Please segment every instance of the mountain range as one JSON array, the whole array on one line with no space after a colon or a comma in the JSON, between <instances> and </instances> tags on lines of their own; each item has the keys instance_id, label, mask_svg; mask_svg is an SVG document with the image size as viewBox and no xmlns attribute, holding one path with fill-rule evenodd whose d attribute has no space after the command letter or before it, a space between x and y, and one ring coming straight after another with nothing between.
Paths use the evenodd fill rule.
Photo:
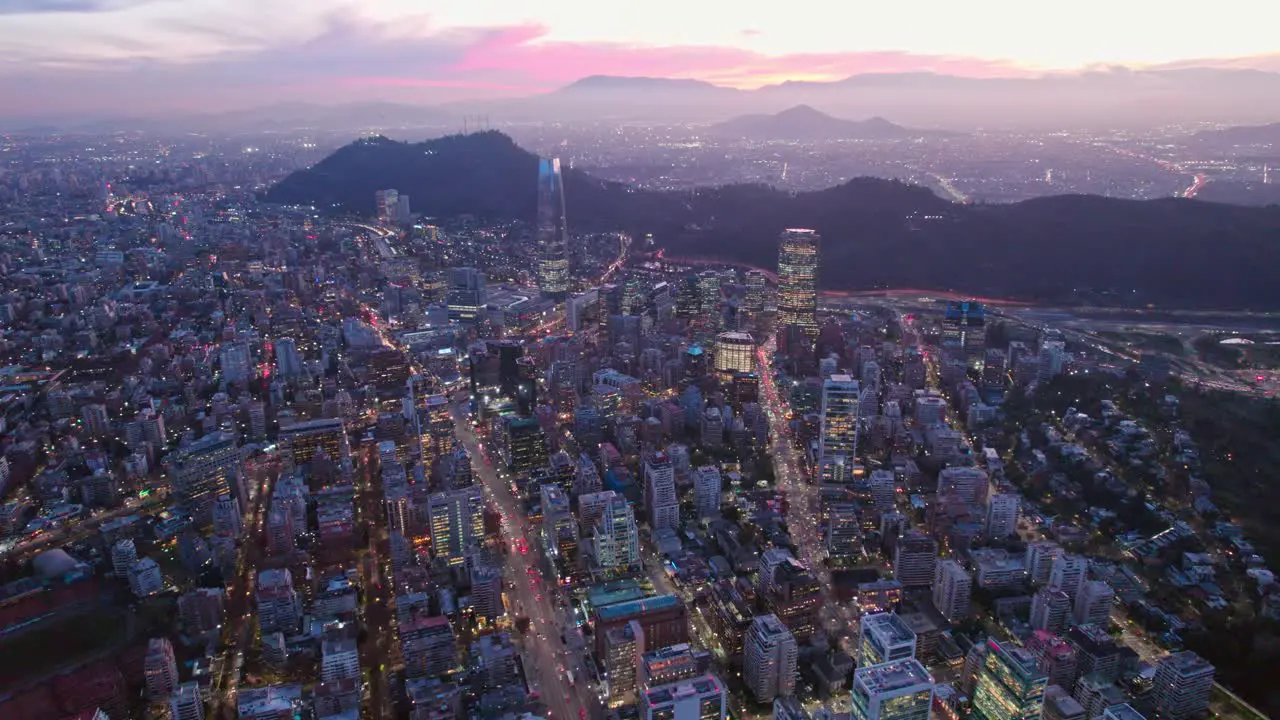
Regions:
<instances>
[{"instance_id":1,"label":"mountain range","mask_svg":"<svg viewBox=\"0 0 1280 720\"><path fill-rule=\"evenodd\" d=\"M776 266L776 238L785 227L813 227L823 234L821 285L827 289L924 288L1050 302L1205 308L1280 309L1280 207L1250 208L1179 199L1132 201L1090 196L1056 196L1003 205L958 205L942 199L923 187L864 177L822 191L791 193L760 185L739 185L660 193L600 180L570 167L563 176L569 226L577 232L622 230L649 234L673 256L710 256L766 267ZM265 193L267 202L325 208L338 213L372 214L375 190L393 187L410 196L414 210L440 219L469 214L488 219L534 220L538 158L496 131L412 143L370 138L343 147L315 166L292 174Z\"/></svg>"},{"instance_id":2,"label":"mountain range","mask_svg":"<svg viewBox=\"0 0 1280 720\"><path fill-rule=\"evenodd\" d=\"M838 117L889 117L911 127L959 130L981 129L1146 128L1180 123L1261 124L1280 119L1280 73L1241 69L1193 68L1137 71L1120 68L1086 72L1053 74L1036 77L973 78L927 72L859 74L837 81L792 81L746 90L686 79L602 76L586 77L554 91L527 96L421 106L390 103L362 103L329 107L294 103L220 113L159 118L53 118L0 121L0 127L12 131L39 125L41 130L171 130L195 132L297 129L345 130L375 127L461 127L464 115L486 114L496 127L508 122L585 121L721 122L743 114L773 114L798 105L810 105Z\"/></svg>"},{"instance_id":3,"label":"mountain range","mask_svg":"<svg viewBox=\"0 0 1280 720\"><path fill-rule=\"evenodd\" d=\"M739 116L708 127L707 132L712 136L765 140L825 141L834 140L895 140L953 135L944 131L911 129L898 125L878 116L859 121L837 118L806 105L799 105L775 114L755 114Z\"/></svg>"}]
</instances>

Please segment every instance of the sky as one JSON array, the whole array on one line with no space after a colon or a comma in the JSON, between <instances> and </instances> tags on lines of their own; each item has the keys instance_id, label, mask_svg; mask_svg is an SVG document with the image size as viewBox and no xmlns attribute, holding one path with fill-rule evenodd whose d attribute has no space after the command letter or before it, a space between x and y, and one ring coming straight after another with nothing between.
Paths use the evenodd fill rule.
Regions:
<instances>
[{"instance_id":1,"label":"sky","mask_svg":"<svg viewBox=\"0 0 1280 720\"><path fill-rule=\"evenodd\" d=\"M1280 4L1270 0L1218 0L1193 12L1190 0L1076 0L1066 3L1031 0L792 0L788 2L727 2L723 0L656 0L612 2L569 0L0 0L0 116L87 116L206 112L301 100L327 104L372 100L436 103L547 92L589 75L680 77L745 88L791 80L834 80L861 73L927 71L969 76L1020 76L1114 67L1228 66L1280 71Z\"/></svg>"}]
</instances>

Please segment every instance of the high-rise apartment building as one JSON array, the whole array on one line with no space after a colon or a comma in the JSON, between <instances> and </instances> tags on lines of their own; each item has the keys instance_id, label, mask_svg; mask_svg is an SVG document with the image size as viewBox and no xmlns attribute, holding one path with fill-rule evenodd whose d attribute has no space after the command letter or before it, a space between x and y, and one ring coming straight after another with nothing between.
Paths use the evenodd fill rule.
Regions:
<instances>
[{"instance_id":1,"label":"high-rise apartment building","mask_svg":"<svg viewBox=\"0 0 1280 720\"><path fill-rule=\"evenodd\" d=\"M698 516L702 518L719 517L722 491L722 477L718 469L713 464L697 468L693 473L694 493L694 503Z\"/></svg>"},{"instance_id":2,"label":"high-rise apartment building","mask_svg":"<svg viewBox=\"0 0 1280 720\"><path fill-rule=\"evenodd\" d=\"M788 229L783 232L779 242L777 320L778 327L793 325L801 326L811 338L816 337L818 327L816 318L818 261L820 236L814 231L807 229Z\"/></svg>"},{"instance_id":3,"label":"high-rise apartment building","mask_svg":"<svg viewBox=\"0 0 1280 720\"><path fill-rule=\"evenodd\" d=\"M428 499L427 510L433 557L441 558L451 565L464 563L468 550L483 543L484 535L483 519L484 503L482 490L478 485L454 490L432 494Z\"/></svg>"},{"instance_id":4,"label":"high-rise apartment building","mask_svg":"<svg viewBox=\"0 0 1280 720\"><path fill-rule=\"evenodd\" d=\"M1046 582L1061 589L1074 599L1079 593L1084 584L1087 580L1088 560L1082 556L1063 553L1054 558L1050 566L1050 571Z\"/></svg>"},{"instance_id":5,"label":"high-rise apartment building","mask_svg":"<svg viewBox=\"0 0 1280 720\"><path fill-rule=\"evenodd\" d=\"M759 702L772 702L775 697L794 695L797 670L798 650L795 638L782 622L774 615L755 616L744 640L744 661L743 678L748 688Z\"/></svg>"},{"instance_id":6,"label":"high-rise apartment building","mask_svg":"<svg viewBox=\"0 0 1280 720\"><path fill-rule=\"evenodd\" d=\"M1057 543L1047 540L1042 540L1028 543L1024 556L1024 567L1029 581L1035 586L1050 584L1050 575L1057 559L1063 555L1063 550ZM1068 594L1073 596L1073 591L1068 589Z\"/></svg>"},{"instance_id":7,"label":"high-rise apartment building","mask_svg":"<svg viewBox=\"0 0 1280 720\"><path fill-rule=\"evenodd\" d=\"M974 717L978 720L1035 720L1041 716L1044 691L1047 685L1047 676L1040 670L1034 655L1026 649L1008 646L996 640L988 640L987 651L977 675L973 697Z\"/></svg>"},{"instance_id":8,"label":"high-rise apartment building","mask_svg":"<svg viewBox=\"0 0 1280 720\"><path fill-rule=\"evenodd\" d=\"M594 549L597 568L606 573L626 572L639 566L639 542L637 526L632 508L623 496L610 491L593 495L605 496L598 510L599 514L594 523ZM585 510L579 507L584 516L591 508Z\"/></svg>"},{"instance_id":9,"label":"high-rise apartment building","mask_svg":"<svg viewBox=\"0 0 1280 720\"><path fill-rule=\"evenodd\" d=\"M822 483L852 482L852 468L856 463L860 406L860 384L849 375L835 374L823 381L820 414L820 432L817 462Z\"/></svg>"},{"instance_id":10,"label":"high-rise apartment building","mask_svg":"<svg viewBox=\"0 0 1280 720\"><path fill-rule=\"evenodd\" d=\"M932 676L916 658L909 657L877 665L861 666L854 672L851 696L851 720L929 720L934 694L934 682Z\"/></svg>"},{"instance_id":11,"label":"high-rise apartment building","mask_svg":"<svg viewBox=\"0 0 1280 720\"><path fill-rule=\"evenodd\" d=\"M1025 648L1034 655L1041 670L1047 675L1050 687L1056 685L1062 688L1070 688L1074 686L1079 665L1077 651L1069 642L1050 632L1038 629L1025 642Z\"/></svg>"},{"instance_id":12,"label":"high-rise apartment building","mask_svg":"<svg viewBox=\"0 0 1280 720\"><path fill-rule=\"evenodd\" d=\"M279 376L287 381L296 379L302 376L305 371L295 339L288 337L277 339L273 345L276 364L276 371Z\"/></svg>"},{"instance_id":13,"label":"high-rise apartment building","mask_svg":"<svg viewBox=\"0 0 1280 720\"><path fill-rule=\"evenodd\" d=\"M930 536L917 530L910 530L898 540L894 553L894 578L901 582L905 588L920 587L928 587L933 580L938 556L937 542Z\"/></svg>"},{"instance_id":14,"label":"high-rise apartment building","mask_svg":"<svg viewBox=\"0 0 1280 720\"><path fill-rule=\"evenodd\" d=\"M917 637L915 633L899 615L891 613L875 613L863 617L860 622L857 661L861 668L915 657Z\"/></svg>"},{"instance_id":15,"label":"high-rise apartment building","mask_svg":"<svg viewBox=\"0 0 1280 720\"><path fill-rule=\"evenodd\" d=\"M252 377L252 367L249 350L246 344L237 342L221 344L219 356L222 378L227 384L246 385Z\"/></svg>"},{"instance_id":16,"label":"high-rise apartment building","mask_svg":"<svg viewBox=\"0 0 1280 720\"><path fill-rule=\"evenodd\" d=\"M666 528L674 529L678 527L680 518L679 511L679 502L676 489L673 465L664 452L657 452L646 459L644 464L645 496L651 530L655 531Z\"/></svg>"},{"instance_id":17,"label":"high-rise apartment building","mask_svg":"<svg viewBox=\"0 0 1280 720\"><path fill-rule=\"evenodd\" d=\"M1095 624L1103 628L1108 627L1115 594L1111 587L1104 581L1086 581L1080 588L1074 599L1073 619L1077 625Z\"/></svg>"},{"instance_id":18,"label":"high-rise apartment building","mask_svg":"<svg viewBox=\"0 0 1280 720\"><path fill-rule=\"evenodd\" d=\"M566 298L569 288L569 240L566 222L564 187L559 158L542 158L539 162L538 180L537 235L537 276L539 288L544 296L560 300Z\"/></svg>"},{"instance_id":19,"label":"high-rise apartment building","mask_svg":"<svg viewBox=\"0 0 1280 720\"><path fill-rule=\"evenodd\" d=\"M258 611L258 620L260 628L263 633L278 631L289 634L297 631L301 617L301 602L295 590L291 572L284 568L263 570L259 572L255 592Z\"/></svg>"},{"instance_id":20,"label":"high-rise apartment building","mask_svg":"<svg viewBox=\"0 0 1280 720\"><path fill-rule=\"evenodd\" d=\"M204 701L197 681L190 681L177 686L169 699L170 713L173 720L204 720Z\"/></svg>"},{"instance_id":21,"label":"high-rise apartment building","mask_svg":"<svg viewBox=\"0 0 1280 720\"><path fill-rule=\"evenodd\" d=\"M972 593L972 578L960 563L953 559L945 559L937 563L932 591L932 597L935 608L954 624L968 618L970 610Z\"/></svg>"},{"instance_id":22,"label":"high-rise apartment building","mask_svg":"<svg viewBox=\"0 0 1280 720\"><path fill-rule=\"evenodd\" d=\"M1158 663L1152 691L1155 706L1160 717L1172 720L1184 720L1204 714L1208 708L1215 672L1214 666L1194 652L1184 651L1171 654Z\"/></svg>"},{"instance_id":23,"label":"high-rise apartment building","mask_svg":"<svg viewBox=\"0 0 1280 720\"><path fill-rule=\"evenodd\" d=\"M418 615L399 623L399 632L406 677L434 677L453 670L457 666L456 651L456 642L452 628L447 617Z\"/></svg>"},{"instance_id":24,"label":"high-rise apartment building","mask_svg":"<svg viewBox=\"0 0 1280 720\"><path fill-rule=\"evenodd\" d=\"M144 662L144 673L147 698L152 701L161 700L169 697L178 685L178 670L172 645L168 638L150 638Z\"/></svg>"},{"instance_id":25,"label":"high-rise apartment building","mask_svg":"<svg viewBox=\"0 0 1280 720\"><path fill-rule=\"evenodd\" d=\"M1036 592L1032 600L1030 615L1030 624L1033 629L1056 634L1062 633L1066 629L1071 611L1071 599L1064 591L1052 586L1045 586Z\"/></svg>"},{"instance_id":26,"label":"high-rise apartment building","mask_svg":"<svg viewBox=\"0 0 1280 720\"><path fill-rule=\"evenodd\" d=\"M991 495L988 499L988 503L985 530L987 537L994 539L1002 539L1016 533L1020 504L1020 496L1016 493L998 493Z\"/></svg>"}]
</instances>

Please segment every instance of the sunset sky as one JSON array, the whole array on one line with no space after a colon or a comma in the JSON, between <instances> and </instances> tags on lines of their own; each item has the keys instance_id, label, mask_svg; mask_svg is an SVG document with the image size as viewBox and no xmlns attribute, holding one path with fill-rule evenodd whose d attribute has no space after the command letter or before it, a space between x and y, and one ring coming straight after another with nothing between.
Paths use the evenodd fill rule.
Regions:
<instances>
[{"instance_id":1,"label":"sunset sky","mask_svg":"<svg viewBox=\"0 0 1280 720\"><path fill-rule=\"evenodd\" d=\"M572 0L0 0L0 115L203 111L289 100L324 102L377 99L427 103L543 92L593 74L696 78L742 88L794 79L836 79L859 73L926 70L970 76L1021 75L1115 66L1214 65L1280 70L1280 4L1264 0L1219 0L1191 13L1169 0L1076 0L1067 4L1021 0L949 0L741 2L714 0L655 0L609 3Z\"/></svg>"}]
</instances>

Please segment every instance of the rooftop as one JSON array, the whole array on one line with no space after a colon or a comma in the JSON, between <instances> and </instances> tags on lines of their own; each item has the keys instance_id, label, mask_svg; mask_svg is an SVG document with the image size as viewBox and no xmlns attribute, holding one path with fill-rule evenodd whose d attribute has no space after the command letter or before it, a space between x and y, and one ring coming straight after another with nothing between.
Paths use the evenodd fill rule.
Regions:
<instances>
[{"instance_id":1,"label":"rooftop","mask_svg":"<svg viewBox=\"0 0 1280 720\"><path fill-rule=\"evenodd\" d=\"M933 684L933 678L920 662L914 658L907 658L902 660L860 668L855 671L854 684L865 688L869 694L881 694L916 686Z\"/></svg>"},{"instance_id":2,"label":"rooftop","mask_svg":"<svg viewBox=\"0 0 1280 720\"><path fill-rule=\"evenodd\" d=\"M864 634L874 634L879 639L889 645L897 645L914 643L916 635L900 616L892 613L876 613L862 617L861 625Z\"/></svg>"},{"instance_id":3,"label":"rooftop","mask_svg":"<svg viewBox=\"0 0 1280 720\"><path fill-rule=\"evenodd\" d=\"M645 701L647 705L654 706L667 704L683 698L694 697L723 693L723 687L718 678L712 675L704 675L699 677L659 686L649 689L645 694Z\"/></svg>"},{"instance_id":4,"label":"rooftop","mask_svg":"<svg viewBox=\"0 0 1280 720\"><path fill-rule=\"evenodd\" d=\"M613 604L596 610L599 620L606 621L614 620L649 612L654 612L683 605L682 601L676 595L662 595L654 597L645 598Z\"/></svg>"}]
</instances>

